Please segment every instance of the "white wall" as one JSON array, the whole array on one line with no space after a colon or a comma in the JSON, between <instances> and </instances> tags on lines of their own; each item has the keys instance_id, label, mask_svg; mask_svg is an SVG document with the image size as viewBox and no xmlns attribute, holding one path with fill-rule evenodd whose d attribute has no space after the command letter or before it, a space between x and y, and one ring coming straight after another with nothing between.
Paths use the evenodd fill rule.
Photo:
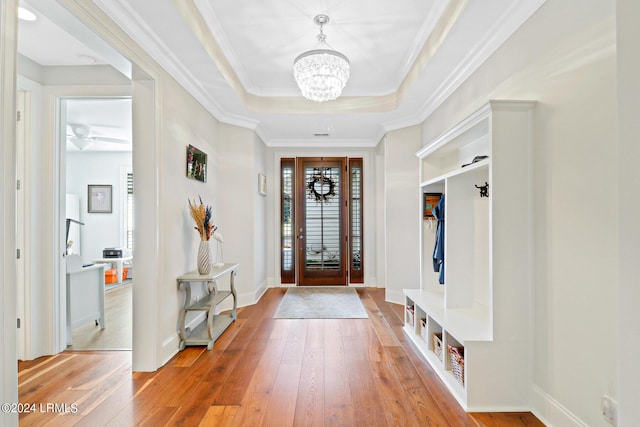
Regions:
<instances>
[{"instance_id":1,"label":"white wall","mask_svg":"<svg viewBox=\"0 0 640 427\"><path fill-rule=\"evenodd\" d=\"M256 300L267 289L267 209L268 199L257 191L258 185L258 174L267 175L267 169L266 146L257 134L254 133L254 176L255 180L254 187L256 190L252 192L254 196L254 262L255 273L254 284L254 289ZM273 180L267 182L267 193L274 194Z\"/></svg>"},{"instance_id":2,"label":"white wall","mask_svg":"<svg viewBox=\"0 0 640 427\"><path fill-rule=\"evenodd\" d=\"M9 0L0 2L0 164L2 168L0 179L0 247L0 295L3 302L2 314L0 314L0 402L18 402L17 370L16 357L17 351L16 328L16 288L13 284L17 276L16 272L15 251L16 247L15 226L16 197L15 192L16 164L15 135L15 75L8 71L14 69L16 62L16 51L14 42L17 31L16 13L17 1ZM0 425L12 426L18 424L18 414L3 411L0 415Z\"/></svg>"},{"instance_id":3,"label":"white wall","mask_svg":"<svg viewBox=\"0 0 640 427\"><path fill-rule=\"evenodd\" d=\"M618 158L619 174L618 178L619 200L618 208L619 262L620 273L619 282L619 332L617 349L618 353L619 399L620 408L619 419L619 426L640 425L640 405L637 404L640 393L640 367L638 363L638 354L640 354L640 323L638 319L638 301L640 301L640 288L637 281L640 276L640 225L640 199L637 194L640 183L640 169L637 164L640 155L638 115L640 111L640 57L637 46L640 39L640 28L637 24L640 16L640 3L636 0L617 0L617 15L618 125Z\"/></svg>"},{"instance_id":4,"label":"white wall","mask_svg":"<svg viewBox=\"0 0 640 427\"><path fill-rule=\"evenodd\" d=\"M375 190L375 209L371 211L375 212L375 230L377 230L375 237L375 257L371 257L375 262L375 275L378 279L378 287L386 288L386 249L385 226L385 214L386 210L385 199L385 175L383 172L385 169L385 157L386 143L384 138L376 147L375 154L375 170L381 172L375 174L375 179L372 183Z\"/></svg>"},{"instance_id":5,"label":"white wall","mask_svg":"<svg viewBox=\"0 0 640 427\"><path fill-rule=\"evenodd\" d=\"M220 184L218 205L220 210L214 214L221 233L224 237L224 252L225 262L240 263L235 283L238 294L238 305L254 304L266 288L266 275L264 247L266 238L266 224L264 220L265 198L258 194L258 172L264 173L264 144L251 130L239 128L231 125L220 124L219 176Z\"/></svg>"},{"instance_id":6,"label":"white wall","mask_svg":"<svg viewBox=\"0 0 640 427\"><path fill-rule=\"evenodd\" d=\"M539 101L535 113L534 179L535 255L534 318L535 336L533 409L536 415L551 425L607 426L600 413L600 401L604 394L617 398L616 346L618 331L617 294L618 270L617 225L616 86L614 7L612 1L548 0L501 48L424 123L424 143L440 134L490 99L531 99Z\"/></svg>"},{"instance_id":7,"label":"white wall","mask_svg":"<svg viewBox=\"0 0 640 427\"><path fill-rule=\"evenodd\" d=\"M102 258L104 247L123 247L127 244L123 240L123 224L121 220L125 207L122 202L126 195L126 187L122 187L122 168L132 168L132 157L130 152L68 152L66 172L67 194L75 194L79 197L80 205L80 221L86 225L80 226L80 253L84 263L91 263L91 259ZM112 213L88 213L87 198L88 194L87 185L112 185Z\"/></svg>"},{"instance_id":8,"label":"white wall","mask_svg":"<svg viewBox=\"0 0 640 427\"><path fill-rule=\"evenodd\" d=\"M386 244L385 268L386 300L400 304L404 302L402 290L409 288L419 288L419 235L416 223L419 217L420 198L419 187L418 159L415 154L421 148L421 137L422 131L419 125L390 132L384 137L384 207L385 211L384 226L384 237Z\"/></svg>"},{"instance_id":9,"label":"white wall","mask_svg":"<svg viewBox=\"0 0 640 427\"><path fill-rule=\"evenodd\" d=\"M224 206L218 198L221 185L219 162L219 122L215 119L183 89L173 79L165 79L160 89L163 102L161 134L162 146L158 167L160 179L160 202L158 207L160 215L160 226L158 232L162 235L161 249L158 266L162 272L157 285L160 290L160 299L161 326L159 339L162 343L161 358L164 364L177 350L179 341L177 332L179 311L184 303L184 292L176 287L176 277L197 269L197 254L200 238L196 230L188 208L188 199L194 200L201 197L204 204L212 206L214 223L216 223L220 211ZM193 145L208 155L207 181L203 182L191 179L186 177L186 153L188 144ZM136 263L136 284L141 275ZM134 194L145 189L134 187Z\"/></svg>"}]
</instances>

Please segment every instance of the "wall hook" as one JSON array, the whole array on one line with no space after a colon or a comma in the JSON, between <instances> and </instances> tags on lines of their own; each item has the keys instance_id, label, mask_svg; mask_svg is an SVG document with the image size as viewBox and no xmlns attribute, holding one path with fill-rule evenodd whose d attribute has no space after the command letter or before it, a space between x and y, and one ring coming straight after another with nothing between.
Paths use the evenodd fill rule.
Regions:
<instances>
[{"instance_id":1,"label":"wall hook","mask_svg":"<svg viewBox=\"0 0 640 427\"><path fill-rule=\"evenodd\" d=\"M475 185L475 187L479 189L480 191L480 197L489 197L489 192L488 194L489 186L489 185L486 181L485 184L482 186Z\"/></svg>"}]
</instances>

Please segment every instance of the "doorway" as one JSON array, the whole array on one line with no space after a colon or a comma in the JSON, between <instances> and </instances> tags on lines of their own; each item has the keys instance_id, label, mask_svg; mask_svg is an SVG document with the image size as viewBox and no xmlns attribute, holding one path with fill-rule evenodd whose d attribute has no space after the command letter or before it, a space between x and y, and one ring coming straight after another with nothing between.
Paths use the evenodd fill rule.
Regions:
<instances>
[{"instance_id":1,"label":"doorway","mask_svg":"<svg viewBox=\"0 0 640 427\"><path fill-rule=\"evenodd\" d=\"M324 285L341 286L364 282L362 257L363 241L362 158L332 157L302 157L298 158L282 158L280 162L280 203L281 213L280 226L281 282L306 286Z\"/></svg>"},{"instance_id":2,"label":"doorway","mask_svg":"<svg viewBox=\"0 0 640 427\"><path fill-rule=\"evenodd\" d=\"M347 281L345 248L347 240L345 221L346 216L345 193L346 158L325 158L298 158L297 196L298 205L296 209L298 213L298 284L302 286L309 285L346 285Z\"/></svg>"},{"instance_id":3,"label":"doorway","mask_svg":"<svg viewBox=\"0 0 640 427\"><path fill-rule=\"evenodd\" d=\"M66 160L62 171L67 189L61 193L61 205L66 207L67 231L66 248L67 282L77 276L85 278L85 283L78 283L86 289L92 284L86 280L99 275L104 275L104 317L102 323L87 319L72 323L71 333L67 332L67 349L80 350L132 350L132 339L133 215L132 129L131 96L86 96L61 98L60 128L66 130L66 139L63 143ZM69 268L75 258L80 262L84 269L71 272ZM67 295L67 301L74 301L81 296L77 290ZM90 270L99 267L100 274L89 275ZM72 315L74 307L69 307L66 312L67 317ZM83 301L91 295L87 292L82 295ZM113 258L116 252L121 253L120 258Z\"/></svg>"},{"instance_id":4,"label":"doorway","mask_svg":"<svg viewBox=\"0 0 640 427\"><path fill-rule=\"evenodd\" d=\"M136 263L137 285L132 290L132 310L136 315L136 321L131 323L133 339L131 349L133 371L153 371L163 364L156 332L160 313L157 304L148 304L160 297L156 284L160 279L156 259L160 247L159 222L155 214L160 192L157 169L160 146L160 123L158 119L161 101L157 94L157 82L161 74L160 68L150 63L147 56L140 49L126 50L130 55L126 58L110 46L125 46L130 39L107 23L91 20L91 29L78 16L88 17L101 13L92 2L67 2L64 6L56 2L38 1L36 10L44 16L55 17L55 23L89 47L98 47L106 62L112 65L112 69L100 64L86 65L87 69L95 67L100 71L97 75L83 74L80 65L74 68L73 76L82 76L77 82L55 67L54 80L48 79L46 85L34 81L32 86L27 76L17 75L16 82L28 81L28 90L33 90L34 111L31 129L34 133L25 164L29 167L24 186L26 199L38 201L26 218L36 244L28 245L22 253L25 267L24 293L25 318L20 320L20 331L27 339L24 347L31 350L24 356L29 360L47 354L56 354L66 349L66 273L62 259L66 244L65 227L64 184L59 170L64 167L60 141L65 139L67 133L55 116L61 99L66 97L103 96L132 96L133 140L145 142L133 146L132 159L137 188L145 188L144 192L136 191L136 228L134 237L137 247ZM16 72L15 60L3 61L2 66L8 77ZM55 37L41 37L34 39L41 46ZM10 3L8 16L15 13L15 4ZM20 23L18 31L28 27ZM24 42L29 37L17 37ZM63 51L57 47L53 52ZM15 192L15 181L11 187ZM0 10L5 12L4 3Z\"/></svg>"}]
</instances>

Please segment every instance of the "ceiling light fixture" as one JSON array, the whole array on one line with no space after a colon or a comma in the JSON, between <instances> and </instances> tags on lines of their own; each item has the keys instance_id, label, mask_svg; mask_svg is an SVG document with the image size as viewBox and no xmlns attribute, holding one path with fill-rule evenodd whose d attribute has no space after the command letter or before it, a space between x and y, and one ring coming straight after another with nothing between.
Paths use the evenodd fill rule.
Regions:
<instances>
[{"instance_id":1,"label":"ceiling light fixture","mask_svg":"<svg viewBox=\"0 0 640 427\"><path fill-rule=\"evenodd\" d=\"M320 27L320 32L317 37L318 43L314 49L303 53L295 59L293 69L294 77L304 97L310 100L321 102L335 99L340 96L350 75L350 64L348 58L343 54L332 49L326 42L326 37L323 32L323 26L329 22L329 16L321 14L314 17L314 23Z\"/></svg>"},{"instance_id":2,"label":"ceiling light fixture","mask_svg":"<svg viewBox=\"0 0 640 427\"><path fill-rule=\"evenodd\" d=\"M88 139L73 137L71 137L70 140L79 150L83 150L92 144L93 142L92 140Z\"/></svg>"},{"instance_id":3,"label":"ceiling light fixture","mask_svg":"<svg viewBox=\"0 0 640 427\"><path fill-rule=\"evenodd\" d=\"M36 15L32 12L23 7L18 7L18 17L20 20L27 21L34 21L37 19Z\"/></svg>"}]
</instances>

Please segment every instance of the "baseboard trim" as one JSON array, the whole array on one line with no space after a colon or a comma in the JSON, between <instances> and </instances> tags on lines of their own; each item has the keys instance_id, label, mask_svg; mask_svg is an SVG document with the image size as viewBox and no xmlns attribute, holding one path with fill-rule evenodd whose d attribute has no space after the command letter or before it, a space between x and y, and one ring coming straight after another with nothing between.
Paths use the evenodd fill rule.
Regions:
<instances>
[{"instance_id":1,"label":"baseboard trim","mask_svg":"<svg viewBox=\"0 0 640 427\"><path fill-rule=\"evenodd\" d=\"M258 302L270 287L267 280L261 285L261 287L256 290L254 294L254 302L251 304L257 304Z\"/></svg>"},{"instance_id":2,"label":"baseboard trim","mask_svg":"<svg viewBox=\"0 0 640 427\"><path fill-rule=\"evenodd\" d=\"M557 426L566 426L585 427L589 426L559 402L539 387L534 385L532 388L532 407L531 412L542 422L548 427Z\"/></svg>"},{"instance_id":3,"label":"baseboard trim","mask_svg":"<svg viewBox=\"0 0 640 427\"><path fill-rule=\"evenodd\" d=\"M385 296L385 300L388 302L404 305L404 297L403 290L394 290L387 288L386 289Z\"/></svg>"},{"instance_id":4,"label":"baseboard trim","mask_svg":"<svg viewBox=\"0 0 640 427\"><path fill-rule=\"evenodd\" d=\"M165 365L177 354L179 350L178 346L179 342L179 338L177 333L173 336L171 336L164 340L162 344L162 350L161 363L160 367Z\"/></svg>"}]
</instances>

